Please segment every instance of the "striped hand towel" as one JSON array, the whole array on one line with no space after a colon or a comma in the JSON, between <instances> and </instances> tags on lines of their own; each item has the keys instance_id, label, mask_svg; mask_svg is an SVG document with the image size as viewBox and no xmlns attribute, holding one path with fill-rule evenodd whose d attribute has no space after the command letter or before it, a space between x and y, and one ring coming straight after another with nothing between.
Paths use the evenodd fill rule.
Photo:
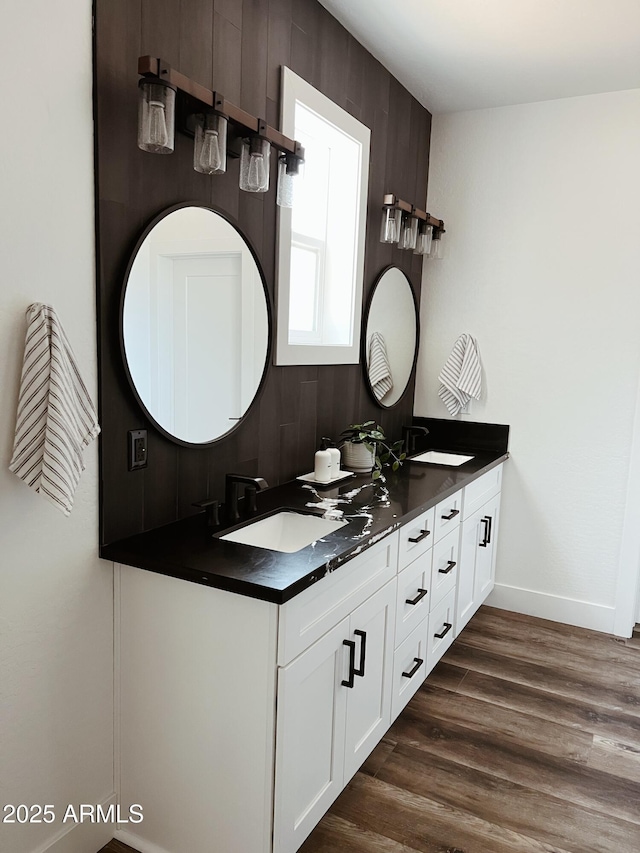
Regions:
<instances>
[{"instance_id":1,"label":"striped hand towel","mask_svg":"<svg viewBox=\"0 0 640 853\"><path fill-rule=\"evenodd\" d=\"M380 332L373 332L369 340L369 362L368 366L369 380L377 400L381 400L384 396L390 392L393 387L393 380L385 343L384 338Z\"/></svg>"},{"instance_id":2,"label":"striped hand towel","mask_svg":"<svg viewBox=\"0 0 640 853\"><path fill-rule=\"evenodd\" d=\"M482 371L477 344L473 337L468 334L462 334L456 341L451 353L438 377L441 384L438 393L451 415L454 416L464 409L471 398L479 399L482 391Z\"/></svg>"},{"instance_id":3,"label":"striped hand towel","mask_svg":"<svg viewBox=\"0 0 640 853\"><path fill-rule=\"evenodd\" d=\"M19 397L13 453L9 468L39 494L44 496L67 516L70 514L75 490L85 466L83 459L84 450L100 431L94 406L80 375L71 346L53 308L40 303L33 303L27 310L27 331Z\"/></svg>"}]
</instances>

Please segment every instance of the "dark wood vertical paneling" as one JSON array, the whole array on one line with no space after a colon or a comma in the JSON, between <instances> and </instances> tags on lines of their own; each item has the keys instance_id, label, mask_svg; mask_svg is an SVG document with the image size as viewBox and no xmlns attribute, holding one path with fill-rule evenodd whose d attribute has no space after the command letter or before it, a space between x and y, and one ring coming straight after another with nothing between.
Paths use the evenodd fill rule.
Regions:
<instances>
[{"instance_id":1,"label":"dark wood vertical paneling","mask_svg":"<svg viewBox=\"0 0 640 853\"><path fill-rule=\"evenodd\" d=\"M292 0L269 0L268 42L267 49L267 97L273 101L279 104L282 66L291 67L291 54Z\"/></svg>"},{"instance_id":2,"label":"dark wood vertical paneling","mask_svg":"<svg viewBox=\"0 0 640 853\"><path fill-rule=\"evenodd\" d=\"M236 27L241 30L243 19L243 0L213 0L214 11L224 17Z\"/></svg>"},{"instance_id":3,"label":"dark wood vertical paneling","mask_svg":"<svg viewBox=\"0 0 640 853\"><path fill-rule=\"evenodd\" d=\"M174 155L153 157L136 149L136 59L142 53L160 56L193 78L216 89L243 108L278 126L281 66L285 64L372 129L364 286L365 299L382 267L394 262L408 274L418 297L420 292L421 260L378 241L381 199L384 192L393 192L419 205L425 202L431 115L315 0L96 0L97 186L99 283L102 509L102 542L108 542L193 513L192 503L207 496L222 499L226 471L264 476L272 485L313 469L313 453L323 435L335 438L349 422L376 418L394 438L413 413L413 387L394 410L381 410L369 397L360 366L270 367L258 400L238 429L209 448L184 448L165 439L147 423L131 392L122 367L117 333L119 301L127 259L144 225L164 208L184 200L213 205L229 215L249 238L263 266L271 301L275 304L276 187L261 197L238 191L238 162L230 159L226 175L209 178L192 171L192 141L178 134ZM127 472L126 430L143 427L149 430L149 466L143 471Z\"/></svg>"},{"instance_id":4,"label":"dark wood vertical paneling","mask_svg":"<svg viewBox=\"0 0 640 853\"><path fill-rule=\"evenodd\" d=\"M316 36L320 57L335 56L347 56L350 36L334 17L325 10L321 10L319 31ZM349 85L345 86L345 72L344 63L320 61L318 75L318 88L328 97L340 106L346 109L348 100L352 100L355 106L359 107L359 103L356 99L350 98Z\"/></svg>"},{"instance_id":5,"label":"dark wood vertical paneling","mask_svg":"<svg viewBox=\"0 0 640 853\"><path fill-rule=\"evenodd\" d=\"M181 72L207 87L213 87L213 19L214 11L211 0L180 0L179 53L179 68Z\"/></svg>"},{"instance_id":6,"label":"dark wood vertical paneling","mask_svg":"<svg viewBox=\"0 0 640 853\"><path fill-rule=\"evenodd\" d=\"M267 26L269 4L268 0L243 0L242 47L241 100L244 109L256 116L264 118L266 113L267 85L267 49L268 41L265 30Z\"/></svg>"},{"instance_id":7,"label":"dark wood vertical paneling","mask_svg":"<svg viewBox=\"0 0 640 853\"><path fill-rule=\"evenodd\" d=\"M181 0L142 0L142 32L141 53L163 58L171 65L179 68L180 54L180 38Z\"/></svg>"}]
</instances>

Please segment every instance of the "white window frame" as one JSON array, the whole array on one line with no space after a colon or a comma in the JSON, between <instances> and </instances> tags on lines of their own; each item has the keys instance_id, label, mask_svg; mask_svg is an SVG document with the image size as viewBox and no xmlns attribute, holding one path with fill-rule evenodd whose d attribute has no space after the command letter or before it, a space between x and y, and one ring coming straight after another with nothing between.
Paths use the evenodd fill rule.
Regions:
<instances>
[{"instance_id":1,"label":"white window frame","mask_svg":"<svg viewBox=\"0 0 640 853\"><path fill-rule=\"evenodd\" d=\"M352 321L351 344L342 346L328 345L311 340L312 335L303 343L289 341L289 311L291 266L290 257L292 243L299 242L299 235L292 234L292 209L278 207L277 290L277 317L275 363L281 365L356 364L360 362L360 344L365 245L369 172L370 130L360 122L289 69L282 67L281 128L285 135L295 139L295 103L300 103L356 141L360 148L360 156L356 205L358 218L356 232L356 246L355 263L352 270L345 270L345 286L340 288L345 292L345 311L351 311Z\"/></svg>"}]
</instances>

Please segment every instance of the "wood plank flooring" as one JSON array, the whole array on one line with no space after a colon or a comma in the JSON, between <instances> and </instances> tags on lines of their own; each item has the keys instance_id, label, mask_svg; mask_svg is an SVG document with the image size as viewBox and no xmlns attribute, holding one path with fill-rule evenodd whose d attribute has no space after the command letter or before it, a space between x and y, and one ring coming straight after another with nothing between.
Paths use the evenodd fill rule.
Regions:
<instances>
[{"instance_id":1,"label":"wood plank flooring","mask_svg":"<svg viewBox=\"0 0 640 853\"><path fill-rule=\"evenodd\" d=\"M299 853L533 853L636 853L640 850L640 646L637 637L627 640L485 607L476 615L303 846ZM132 853L129 847L113 842L100 853Z\"/></svg>"}]
</instances>

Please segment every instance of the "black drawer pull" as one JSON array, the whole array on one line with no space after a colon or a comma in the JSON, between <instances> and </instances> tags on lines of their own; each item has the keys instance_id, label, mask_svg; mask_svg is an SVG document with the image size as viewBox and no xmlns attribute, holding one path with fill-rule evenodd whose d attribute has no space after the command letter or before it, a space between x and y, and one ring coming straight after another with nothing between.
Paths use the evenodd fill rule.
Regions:
<instances>
[{"instance_id":1,"label":"black drawer pull","mask_svg":"<svg viewBox=\"0 0 640 853\"><path fill-rule=\"evenodd\" d=\"M349 674L347 679L341 681L341 685L350 688L354 688L355 664L355 641L349 640L344 640L343 645L349 646Z\"/></svg>"},{"instance_id":2,"label":"black drawer pull","mask_svg":"<svg viewBox=\"0 0 640 853\"><path fill-rule=\"evenodd\" d=\"M366 632L361 630L354 630L354 634L361 637L360 658L360 664L358 668L354 670L354 674L361 677L364 677L365 673L366 645Z\"/></svg>"},{"instance_id":3,"label":"black drawer pull","mask_svg":"<svg viewBox=\"0 0 640 853\"><path fill-rule=\"evenodd\" d=\"M417 596L413 599L405 599L405 603L410 605L414 605L418 604L421 599L428 593L428 590L426 589L419 588Z\"/></svg>"},{"instance_id":4,"label":"black drawer pull","mask_svg":"<svg viewBox=\"0 0 640 853\"><path fill-rule=\"evenodd\" d=\"M491 541L492 519L490 516L486 516L481 519L481 521L485 526L483 533L483 541L479 543L479 547L487 547Z\"/></svg>"},{"instance_id":5,"label":"black drawer pull","mask_svg":"<svg viewBox=\"0 0 640 853\"><path fill-rule=\"evenodd\" d=\"M414 544L419 542L426 538L432 532L426 529L421 529L420 535L414 538L409 537L408 541Z\"/></svg>"},{"instance_id":6,"label":"black drawer pull","mask_svg":"<svg viewBox=\"0 0 640 853\"><path fill-rule=\"evenodd\" d=\"M402 677L412 678L423 664L425 660L417 658L414 658L414 665L409 672L402 672Z\"/></svg>"},{"instance_id":7,"label":"black drawer pull","mask_svg":"<svg viewBox=\"0 0 640 853\"><path fill-rule=\"evenodd\" d=\"M438 572L443 574L447 574L451 572L453 568L458 564L454 561L449 560L447 564L447 567L443 569L439 569Z\"/></svg>"},{"instance_id":8,"label":"black drawer pull","mask_svg":"<svg viewBox=\"0 0 640 853\"><path fill-rule=\"evenodd\" d=\"M460 510L454 509L447 515L443 515L440 517L444 520L450 520L460 514Z\"/></svg>"},{"instance_id":9,"label":"black drawer pull","mask_svg":"<svg viewBox=\"0 0 640 853\"><path fill-rule=\"evenodd\" d=\"M445 621L443 631L440 633L435 633L434 636L436 638L441 639L450 631L452 627L452 623L446 623Z\"/></svg>"}]
</instances>

